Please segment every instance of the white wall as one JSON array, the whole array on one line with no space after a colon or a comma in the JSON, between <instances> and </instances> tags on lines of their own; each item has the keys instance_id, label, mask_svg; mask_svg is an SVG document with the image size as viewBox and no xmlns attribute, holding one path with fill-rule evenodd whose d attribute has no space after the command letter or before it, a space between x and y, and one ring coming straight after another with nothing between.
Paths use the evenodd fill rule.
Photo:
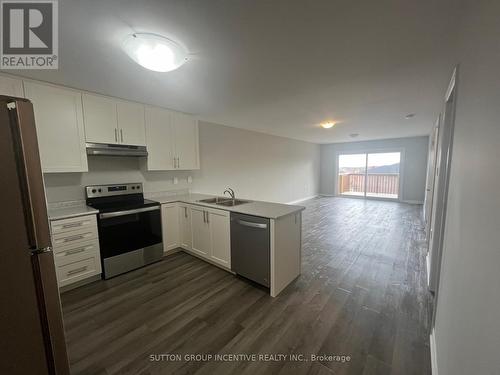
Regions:
<instances>
[{"instance_id":1,"label":"white wall","mask_svg":"<svg viewBox=\"0 0 500 375\"><path fill-rule=\"evenodd\" d=\"M423 203L425 191L428 145L428 137L421 137L401 138L370 141L340 143L321 145L321 174L320 193L327 195L334 195L337 182L336 167L336 158L338 152L358 152L392 150L404 149L404 154L402 162L402 193L401 200L416 203Z\"/></svg>"},{"instance_id":2,"label":"white wall","mask_svg":"<svg viewBox=\"0 0 500 375\"><path fill-rule=\"evenodd\" d=\"M317 195L319 190L320 145L229 127L200 121L200 151L201 169L193 174L194 178L193 190L213 194L222 194L227 186L233 188L239 197L280 202L289 202Z\"/></svg>"},{"instance_id":3,"label":"white wall","mask_svg":"<svg viewBox=\"0 0 500 375\"><path fill-rule=\"evenodd\" d=\"M316 195L319 189L319 174L320 156L319 145L215 124L200 122L200 158L201 170L197 171L148 172L143 169L143 161L137 158L90 156L89 160L89 173L70 173L44 174L48 202L79 200L84 199L83 187L87 185L129 182L143 182L145 192L155 192L182 189L190 189L194 191L221 195L227 186L233 187L239 197L280 202L289 202ZM193 176L192 184L187 183L187 176ZM178 177L178 184L173 184L173 177Z\"/></svg>"},{"instance_id":4,"label":"white wall","mask_svg":"<svg viewBox=\"0 0 500 375\"><path fill-rule=\"evenodd\" d=\"M499 159L500 141L500 46L499 42L500 28L500 3L496 1L486 1L476 0L463 9L465 17L459 39L459 74L456 118L447 216L435 331L438 375L467 375L471 374L492 375L500 374L500 167Z\"/></svg>"}]
</instances>

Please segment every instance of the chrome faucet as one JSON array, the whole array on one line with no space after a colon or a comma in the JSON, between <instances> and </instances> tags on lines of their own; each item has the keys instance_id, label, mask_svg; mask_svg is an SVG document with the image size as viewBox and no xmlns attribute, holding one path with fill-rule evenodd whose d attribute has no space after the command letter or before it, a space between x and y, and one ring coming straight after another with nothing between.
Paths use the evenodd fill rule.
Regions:
<instances>
[{"instance_id":1,"label":"chrome faucet","mask_svg":"<svg viewBox=\"0 0 500 375\"><path fill-rule=\"evenodd\" d=\"M234 190L229 187L227 188L226 189L223 194L229 193L229 194L233 200L235 199L235 195Z\"/></svg>"}]
</instances>

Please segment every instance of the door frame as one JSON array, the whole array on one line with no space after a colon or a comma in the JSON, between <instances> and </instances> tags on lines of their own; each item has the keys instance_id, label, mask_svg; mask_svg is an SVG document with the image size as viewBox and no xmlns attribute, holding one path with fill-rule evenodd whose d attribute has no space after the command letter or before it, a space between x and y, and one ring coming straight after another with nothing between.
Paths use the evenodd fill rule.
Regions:
<instances>
[{"instance_id":1,"label":"door frame","mask_svg":"<svg viewBox=\"0 0 500 375\"><path fill-rule=\"evenodd\" d=\"M431 219L432 224L429 245L430 266L429 285L429 290L434 293L434 299L432 319L432 325L434 327L439 289L439 285L441 266L443 258L443 248L445 231L448 194L452 159L453 141L457 96L458 72L458 65L453 71L452 77L446 91L443 113L438 139L438 144L436 168L434 182L434 192Z\"/></svg>"},{"instance_id":2,"label":"door frame","mask_svg":"<svg viewBox=\"0 0 500 375\"><path fill-rule=\"evenodd\" d=\"M405 166L405 148L392 147L390 148L371 148L356 150L343 151L339 150L335 152L334 179L334 195L338 197L348 198L380 200L396 202L404 202L403 197L403 189ZM399 151L400 155L400 162L398 199L378 197L372 197L366 196L366 178L365 181L365 196L348 196L340 194L338 187L339 180L338 176L339 164L339 155L364 154L366 155L376 153L394 153Z\"/></svg>"},{"instance_id":3,"label":"door frame","mask_svg":"<svg viewBox=\"0 0 500 375\"><path fill-rule=\"evenodd\" d=\"M440 127L441 126L442 114L439 114L436 120L435 125L429 137L428 160L426 182L426 189L423 208L423 216L425 225L425 229L427 245L429 244L432 213L434 193L437 155Z\"/></svg>"}]
</instances>

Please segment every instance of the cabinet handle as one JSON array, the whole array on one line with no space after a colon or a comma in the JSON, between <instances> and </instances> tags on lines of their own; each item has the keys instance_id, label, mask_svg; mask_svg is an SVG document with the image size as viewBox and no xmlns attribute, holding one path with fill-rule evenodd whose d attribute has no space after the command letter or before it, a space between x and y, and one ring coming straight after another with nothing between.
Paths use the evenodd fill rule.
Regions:
<instances>
[{"instance_id":1,"label":"cabinet handle","mask_svg":"<svg viewBox=\"0 0 500 375\"><path fill-rule=\"evenodd\" d=\"M177 159L177 168L180 168L180 161L178 156Z\"/></svg>"},{"instance_id":2,"label":"cabinet handle","mask_svg":"<svg viewBox=\"0 0 500 375\"><path fill-rule=\"evenodd\" d=\"M203 211L203 218L205 224L206 222L206 213L207 212Z\"/></svg>"},{"instance_id":3,"label":"cabinet handle","mask_svg":"<svg viewBox=\"0 0 500 375\"><path fill-rule=\"evenodd\" d=\"M209 212L206 212L206 215L207 219L206 223L209 224Z\"/></svg>"},{"instance_id":4,"label":"cabinet handle","mask_svg":"<svg viewBox=\"0 0 500 375\"><path fill-rule=\"evenodd\" d=\"M68 237L63 240L64 243L69 242L85 238L85 236L83 235L77 235L69 237Z\"/></svg>"},{"instance_id":5,"label":"cabinet handle","mask_svg":"<svg viewBox=\"0 0 500 375\"><path fill-rule=\"evenodd\" d=\"M123 142L123 131L121 128L120 131L121 142Z\"/></svg>"},{"instance_id":6,"label":"cabinet handle","mask_svg":"<svg viewBox=\"0 0 500 375\"><path fill-rule=\"evenodd\" d=\"M173 157L173 167L175 170L176 166L176 159L177 158Z\"/></svg>"},{"instance_id":7,"label":"cabinet handle","mask_svg":"<svg viewBox=\"0 0 500 375\"><path fill-rule=\"evenodd\" d=\"M84 222L77 222L75 223L70 223L62 225L62 228L65 229L69 228L78 227L84 224Z\"/></svg>"},{"instance_id":8,"label":"cabinet handle","mask_svg":"<svg viewBox=\"0 0 500 375\"><path fill-rule=\"evenodd\" d=\"M114 130L115 142L118 142L117 131L116 127Z\"/></svg>"},{"instance_id":9,"label":"cabinet handle","mask_svg":"<svg viewBox=\"0 0 500 375\"><path fill-rule=\"evenodd\" d=\"M88 267L86 266L84 266L82 267L68 271L67 274L67 275L71 275L79 273L84 271L87 270Z\"/></svg>"},{"instance_id":10,"label":"cabinet handle","mask_svg":"<svg viewBox=\"0 0 500 375\"><path fill-rule=\"evenodd\" d=\"M65 252L65 256L70 255L76 254L84 251L89 247L85 246L80 248L68 250Z\"/></svg>"},{"instance_id":11,"label":"cabinet handle","mask_svg":"<svg viewBox=\"0 0 500 375\"><path fill-rule=\"evenodd\" d=\"M185 214L185 218L187 218L187 207L184 207Z\"/></svg>"}]
</instances>

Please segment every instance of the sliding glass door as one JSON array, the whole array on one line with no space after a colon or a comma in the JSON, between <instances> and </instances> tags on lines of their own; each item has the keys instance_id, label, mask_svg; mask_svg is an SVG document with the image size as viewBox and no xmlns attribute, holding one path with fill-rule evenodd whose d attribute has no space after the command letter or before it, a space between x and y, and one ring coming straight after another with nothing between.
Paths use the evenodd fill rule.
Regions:
<instances>
[{"instance_id":1,"label":"sliding glass door","mask_svg":"<svg viewBox=\"0 0 500 375\"><path fill-rule=\"evenodd\" d=\"M340 154L338 158L338 191L339 195L350 196L357 196L374 198L399 199L400 170L401 152L374 152L372 153L346 154Z\"/></svg>"}]
</instances>

